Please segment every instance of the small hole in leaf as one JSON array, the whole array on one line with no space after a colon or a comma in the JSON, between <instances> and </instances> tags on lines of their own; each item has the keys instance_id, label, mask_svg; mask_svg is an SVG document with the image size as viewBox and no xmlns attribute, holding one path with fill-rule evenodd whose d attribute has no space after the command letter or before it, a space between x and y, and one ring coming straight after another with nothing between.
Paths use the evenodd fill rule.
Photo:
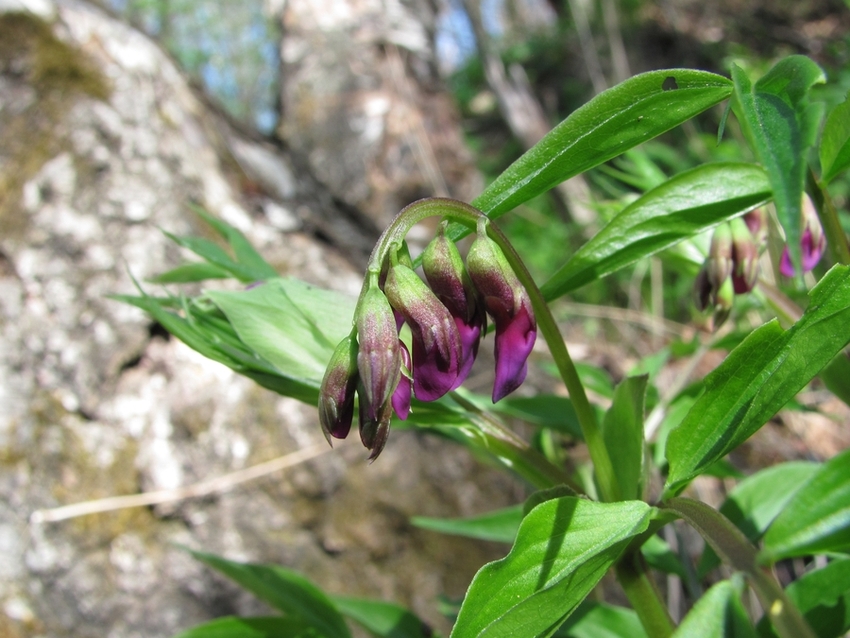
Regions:
<instances>
[{"instance_id":1,"label":"small hole in leaf","mask_svg":"<svg viewBox=\"0 0 850 638\"><path fill-rule=\"evenodd\" d=\"M669 76L665 78L662 84L662 89L665 91L674 90L679 88L677 83L675 77Z\"/></svg>"}]
</instances>

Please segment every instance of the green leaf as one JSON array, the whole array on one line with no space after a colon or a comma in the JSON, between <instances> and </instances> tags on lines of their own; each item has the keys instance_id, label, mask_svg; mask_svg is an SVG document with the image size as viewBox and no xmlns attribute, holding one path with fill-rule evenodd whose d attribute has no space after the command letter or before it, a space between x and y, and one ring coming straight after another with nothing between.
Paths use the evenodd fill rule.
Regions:
<instances>
[{"instance_id":1,"label":"green leaf","mask_svg":"<svg viewBox=\"0 0 850 638\"><path fill-rule=\"evenodd\" d=\"M771 196L769 183L763 170L757 165L725 162L704 165L684 172L645 194L620 212L557 271L540 289L548 301L552 300L595 280L608 275L643 258L656 253L766 202Z\"/></svg>"},{"instance_id":2,"label":"green leaf","mask_svg":"<svg viewBox=\"0 0 850 638\"><path fill-rule=\"evenodd\" d=\"M163 231L165 235L181 247L190 250L210 263L223 269L239 280L246 283L262 280L264 273L234 261L224 248L209 240L201 237L179 236Z\"/></svg>"},{"instance_id":3,"label":"green leaf","mask_svg":"<svg viewBox=\"0 0 850 638\"><path fill-rule=\"evenodd\" d=\"M800 320L785 332L774 320L756 330L735 349L720 366L705 378L703 393L695 403L682 423L670 433L666 446L666 455L670 466L665 495L675 494L704 469L739 445L756 431L802 389L850 340L850 268L836 265L810 292L810 303Z\"/></svg>"},{"instance_id":4,"label":"green leaf","mask_svg":"<svg viewBox=\"0 0 850 638\"><path fill-rule=\"evenodd\" d=\"M504 559L486 565L477 573L470 586L452 634L452 638L466 638L471 636L504 637L522 636L527 637L550 635L575 609L618 557L630 539L647 528L651 509L646 503L636 501L613 503L599 503L573 497L564 497L547 501L537 506L524 518L512 550Z\"/></svg>"},{"instance_id":5,"label":"green leaf","mask_svg":"<svg viewBox=\"0 0 850 638\"><path fill-rule=\"evenodd\" d=\"M257 275L256 280L270 279L278 277L278 273L254 248L241 232L222 220L211 215L202 208L193 204L192 209L220 234L228 243L232 249L238 263Z\"/></svg>"},{"instance_id":6,"label":"green leaf","mask_svg":"<svg viewBox=\"0 0 850 638\"><path fill-rule=\"evenodd\" d=\"M808 92L814 84L825 82L825 76L819 66L804 56L794 55L782 59L764 76L753 85L739 67L733 65L732 76L738 109L736 113L759 161L766 170L773 192L777 215L785 231L792 261L800 273L800 215L808 150L814 145L820 121L820 106L808 104Z\"/></svg>"},{"instance_id":7,"label":"green leaf","mask_svg":"<svg viewBox=\"0 0 850 638\"><path fill-rule=\"evenodd\" d=\"M819 373L819 377L826 387L838 398L850 407L850 359L846 352L841 352Z\"/></svg>"},{"instance_id":8,"label":"green leaf","mask_svg":"<svg viewBox=\"0 0 850 638\"><path fill-rule=\"evenodd\" d=\"M725 580L714 585L699 599L674 632L672 638L756 638L756 634L740 602L741 584Z\"/></svg>"},{"instance_id":9,"label":"green leaf","mask_svg":"<svg viewBox=\"0 0 850 638\"><path fill-rule=\"evenodd\" d=\"M636 613L632 609L600 603L585 601L555 634L555 638L648 638Z\"/></svg>"},{"instance_id":10,"label":"green leaf","mask_svg":"<svg viewBox=\"0 0 850 638\"><path fill-rule=\"evenodd\" d=\"M850 95L842 103L836 106L830 113L824 126L820 148L820 158L823 183L828 183L850 165Z\"/></svg>"},{"instance_id":11,"label":"green leaf","mask_svg":"<svg viewBox=\"0 0 850 638\"><path fill-rule=\"evenodd\" d=\"M217 570L280 611L297 618L314 627L326 638L350 638L350 633L342 617L333 604L323 592L300 574L279 566L235 562L210 554L192 551L194 557L209 566Z\"/></svg>"},{"instance_id":12,"label":"green leaf","mask_svg":"<svg viewBox=\"0 0 850 638\"><path fill-rule=\"evenodd\" d=\"M149 279L150 283L164 284L197 282L212 279L226 279L232 276L230 272L223 268L214 264L207 262L196 262L183 264L167 272Z\"/></svg>"},{"instance_id":13,"label":"green leaf","mask_svg":"<svg viewBox=\"0 0 850 638\"><path fill-rule=\"evenodd\" d=\"M669 130L730 96L732 89L730 81L716 74L686 69L673 69L648 72L635 76L601 93L575 111L500 175L472 204L494 219L565 180L602 163L645 141Z\"/></svg>"},{"instance_id":14,"label":"green leaf","mask_svg":"<svg viewBox=\"0 0 850 638\"><path fill-rule=\"evenodd\" d=\"M648 379L648 374L624 379L615 390L613 402L602 422L602 433L605 444L611 458L619 494L614 495L614 500L628 500L640 498L643 484L644 448L643 426L644 416L644 401Z\"/></svg>"},{"instance_id":15,"label":"green leaf","mask_svg":"<svg viewBox=\"0 0 850 638\"><path fill-rule=\"evenodd\" d=\"M431 635L430 630L417 616L406 609L398 605L381 601L332 595L331 599L341 613L359 623L374 635L383 638L425 638Z\"/></svg>"},{"instance_id":16,"label":"green leaf","mask_svg":"<svg viewBox=\"0 0 850 638\"><path fill-rule=\"evenodd\" d=\"M841 638L850 628L850 559L842 558L833 560L824 567L804 574L801 578L791 583L786 590L788 597L800 610L811 627L819 638ZM774 638L776 634L765 617L756 625L760 636Z\"/></svg>"},{"instance_id":17,"label":"green leaf","mask_svg":"<svg viewBox=\"0 0 850 638\"><path fill-rule=\"evenodd\" d=\"M282 638L320 638L321 634L302 620L297 618L267 617L242 618L238 617L224 617L202 624L178 634L173 638Z\"/></svg>"},{"instance_id":18,"label":"green leaf","mask_svg":"<svg viewBox=\"0 0 850 638\"><path fill-rule=\"evenodd\" d=\"M514 541L523 516L523 505L516 505L491 512L475 517L450 519L423 517L411 517L411 523L417 527L446 534L458 535L483 540L510 543Z\"/></svg>"},{"instance_id":19,"label":"green leaf","mask_svg":"<svg viewBox=\"0 0 850 638\"><path fill-rule=\"evenodd\" d=\"M490 404L489 409L504 415L518 418L531 424L552 429L569 435L581 441L583 437L575 410L569 398L556 395L540 394L532 397L506 397L494 405ZM491 403L488 396L487 401Z\"/></svg>"},{"instance_id":20,"label":"green leaf","mask_svg":"<svg viewBox=\"0 0 850 638\"><path fill-rule=\"evenodd\" d=\"M850 450L845 450L824 464L805 485L800 488L770 527L764 537L764 548L760 554L760 560L772 562L785 558L827 552L850 552Z\"/></svg>"},{"instance_id":21,"label":"green leaf","mask_svg":"<svg viewBox=\"0 0 850 638\"><path fill-rule=\"evenodd\" d=\"M677 575L684 580L688 580L689 576L683 563L678 555L674 553L667 542L657 535L651 535L641 547L641 551L649 566L665 573Z\"/></svg>"},{"instance_id":22,"label":"green leaf","mask_svg":"<svg viewBox=\"0 0 850 638\"><path fill-rule=\"evenodd\" d=\"M319 387L327 364L336 346L351 330L355 300L340 293L314 287L299 280L289 278L270 280L259 286L246 291L211 291L206 294L224 313L243 342L288 377Z\"/></svg>"},{"instance_id":23,"label":"green leaf","mask_svg":"<svg viewBox=\"0 0 850 638\"><path fill-rule=\"evenodd\" d=\"M742 531L749 541L756 542L803 484L812 477L819 467L815 462L794 461L776 465L760 471L743 480L733 488L720 508L720 512ZM702 577L720 561L711 548L707 546L699 565L698 572Z\"/></svg>"}]
</instances>

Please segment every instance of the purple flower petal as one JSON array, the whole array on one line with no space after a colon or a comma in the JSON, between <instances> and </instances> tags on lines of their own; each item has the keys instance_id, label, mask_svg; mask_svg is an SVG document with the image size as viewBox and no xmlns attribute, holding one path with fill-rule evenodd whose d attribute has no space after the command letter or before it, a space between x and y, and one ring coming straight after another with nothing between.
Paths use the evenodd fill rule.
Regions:
<instances>
[{"instance_id":1,"label":"purple flower petal","mask_svg":"<svg viewBox=\"0 0 850 638\"><path fill-rule=\"evenodd\" d=\"M527 372L527 359L533 348L536 338L536 324L530 309L524 303L518 312L507 322L496 320L495 354L496 360L496 372L492 398L494 404L518 388L525 379Z\"/></svg>"}]
</instances>

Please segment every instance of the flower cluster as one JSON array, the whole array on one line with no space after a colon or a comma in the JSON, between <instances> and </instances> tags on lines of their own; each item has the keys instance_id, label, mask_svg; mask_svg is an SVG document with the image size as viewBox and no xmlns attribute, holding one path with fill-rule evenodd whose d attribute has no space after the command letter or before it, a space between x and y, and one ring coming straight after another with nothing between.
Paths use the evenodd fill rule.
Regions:
<instances>
[{"instance_id":1,"label":"flower cluster","mask_svg":"<svg viewBox=\"0 0 850 638\"><path fill-rule=\"evenodd\" d=\"M768 232L766 212L759 208L717 227L713 233L708 257L695 282L696 304L700 311L713 308L715 326L721 325L728 316L732 306L734 295L748 293L754 288L759 272L759 255L766 245ZM801 227L803 231L800 242L803 272L809 272L820 261L825 247L825 236L812 203L808 196L804 195L801 210ZM795 273L787 246L784 247L779 266L779 272L786 277L792 277Z\"/></svg>"},{"instance_id":2,"label":"flower cluster","mask_svg":"<svg viewBox=\"0 0 850 638\"><path fill-rule=\"evenodd\" d=\"M326 439L345 438L351 429L356 394L359 406L359 429L362 442L370 451L370 461L378 456L386 443L393 410L400 419L408 418L412 396L422 401L433 401L460 386L469 373L486 329L488 313L495 323L496 376L492 396L494 403L516 389L526 377L527 360L536 339L536 323L528 295L498 245L487 235L487 219L482 216L465 265L456 246L445 234L445 221L423 254L422 265L425 281L416 274L404 244L392 243L385 263L369 272L355 315L355 330L338 345L327 368L320 390L319 417ZM399 335L403 325L409 326L412 354Z\"/></svg>"}]
</instances>

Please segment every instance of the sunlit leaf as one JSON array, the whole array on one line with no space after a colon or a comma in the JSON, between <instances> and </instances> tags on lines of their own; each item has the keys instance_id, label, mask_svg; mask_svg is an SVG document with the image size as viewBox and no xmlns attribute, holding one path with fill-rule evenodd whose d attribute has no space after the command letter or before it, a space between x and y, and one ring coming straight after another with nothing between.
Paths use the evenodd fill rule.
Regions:
<instances>
[{"instance_id":1,"label":"sunlit leaf","mask_svg":"<svg viewBox=\"0 0 850 638\"><path fill-rule=\"evenodd\" d=\"M602 431L605 444L611 459L618 489L615 500L627 500L640 498L642 490L642 474L645 451L643 432L644 406L648 375L625 378L615 389L613 402L602 422Z\"/></svg>"},{"instance_id":2,"label":"sunlit leaf","mask_svg":"<svg viewBox=\"0 0 850 638\"><path fill-rule=\"evenodd\" d=\"M679 174L658 187L648 192L620 212L557 271L541 288L545 298L552 300L595 280L608 275L622 268L749 210L768 200L771 196L769 183L763 170L757 165L727 162L704 165Z\"/></svg>"},{"instance_id":3,"label":"sunlit leaf","mask_svg":"<svg viewBox=\"0 0 850 638\"><path fill-rule=\"evenodd\" d=\"M224 313L243 342L287 376L318 387L335 346L351 331L355 300L343 294L311 286L296 279L274 279L252 289L243 291L211 291L206 294Z\"/></svg>"},{"instance_id":4,"label":"sunlit leaf","mask_svg":"<svg viewBox=\"0 0 850 638\"><path fill-rule=\"evenodd\" d=\"M267 617L244 618L231 616L217 619L177 634L172 638L280 638L284 636L288 638L320 638L316 630L299 618Z\"/></svg>"},{"instance_id":5,"label":"sunlit leaf","mask_svg":"<svg viewBox=\"0 0 850 638\"><path fill-rule=\"evenodd\" d=\"M810 303L800 320L786 331L774 320L756 330L735 349L720 366L705 378L705 389L682 423L670 433L665 448L670 468L665 495L677 493L697 474L736 447L754 433L803 388L850 340L850 268L836 265L810 292Z\"/></svg>"},{"instance_id":6,"label":"sunlit leaf","mask_svg":"<svg viewBox=\"0 0 850 638\"><path fill-rule=\"evenodd\" d=\"M472 204L493 218L497 217L573 176L585 171L675 127L730 96L733 87L728 79L708 72L684 69L672 69L649 72L635 76L601 93L575 111L507 169Z\"/></svg>"},{"instance_id":7,"label":"sunlit leaf","mask_svg":"<svg viewBox=\"0 0 850 638\"><path fill-rule=\"evenodd\" d=\"M215 555L199 552L191 552L194 557L225 575L272 606L288 615L302 620L307 624L317 629L319 633L327 638L350 638L350 633L342 617L333 604L323 592L300 574L279 566L234 562Z\"/></svg>"},{"instance_id":8,"label":"sunlit leaf","mask_svg":"<svg viewBox=\"0 0 850 638\"><path fill-rule=\"evenodd\" d=\"M807 573L789 585L786 590L788 597L800 610L818 638L838 638L845 635L850 628L850 559L842 558L833 560L824 567ZM760 636L772 638L778 635L764 618L757 626Z\"/></svg>"},{"instance_id":9,"label":"sunlit leaf","mask_svg":"<svg viewBox=\"0 0 850 638\"><path fill-rule=\"evenodd\" d=\"M724 580L714 585L699 599L674 632L672 638L756 638L756 633L740 601L741 586L728 580Z\"/></svg>"},{"instance_id":10,"label":"sunlit leaf","mask_svg":"<svg viewBox=\"0 0 850 638\"><path fill-rule=\"evenodd\" d=\"M846 450L822 465L819 469L794 495L770 527L764 537L764 548L759 557L765 561L774 562L783 558L833 551L850 552L850 450Z\"/></svg>"},{"instance_id":11,"label":"sunlit leaf","mask_svg":"<svg viewBox=\"0 0 850 638\"><path fill-rule=\"evenodd\" d=\"M213 279L224 279L232 276L228 270L214 264L207 262L196 262L183 264L167 272L149 279L151 283L165 284L198 282Z\"/></svg>"},{"instance_id":12,"label":"sunlit leaf","mask_svg":"<svg viewBox=\"0 0 850 638\"><path fill-rule=\"evenodd\" d=\"M513 542L523 517L523 505L516 505L473 517L449 519L444 518L416 517L411 518L411 522L414 526L446 534L458 535L476 539L509 543Z\"/></svg>"},{"instance_id":13,"label":"sunlit leaf","mask_svg":"<svg viewBox=\"0 0 850 638\"><path fill-rule=\"evenodd\" d=\"M374 635L380 638L426 638L432 634L425 624L413 613L401 606L383 601L341 596L331 596L331 600L342 614L356 621Z\"/></svg>"},{"instance_id":14,"label":"sunlit leaf","mask_svg":"<svg viewBox=\"0 0 850 638\"><path fill-rule=\"evenodd\" d=\"M585 601L554 635L555 638L648 638L636 613L631 609L601 603Z\"/></svg>"},{"instance_id":15,"label":"sunlit leaf","mask_svg":"<svg viewBox=\"0 0 850 638\"><path fill-rule=\"evenodd\" d=\"M651 509L646 503L635 501L603 504L573 497L564 497L547 501L537 506L524 518L512 550L506 558L487 565L478 572L471 583L452 634L453 638L464 638L472 636L505 637L523 636L528 637L549 635L571 614L618 557L630 538L646 529Z\"/></svg>"},{"instance_id":16,"label":"sunlit leaf","mask_svg":"<svg viewBox=\"0 0 850 638\"><path fill-rule=\"evenodd\" d=\"M743 480L731 490L719 511L739 528L750 541L754 542L760 539L769 526L803 484L812 477L819 468L818 463L802 461L794 461L775 465L760 471ZM702 576L719 563L719 559L710 547L706 547L700 563L698 571Z\"/></svg>"}]
</instances>

